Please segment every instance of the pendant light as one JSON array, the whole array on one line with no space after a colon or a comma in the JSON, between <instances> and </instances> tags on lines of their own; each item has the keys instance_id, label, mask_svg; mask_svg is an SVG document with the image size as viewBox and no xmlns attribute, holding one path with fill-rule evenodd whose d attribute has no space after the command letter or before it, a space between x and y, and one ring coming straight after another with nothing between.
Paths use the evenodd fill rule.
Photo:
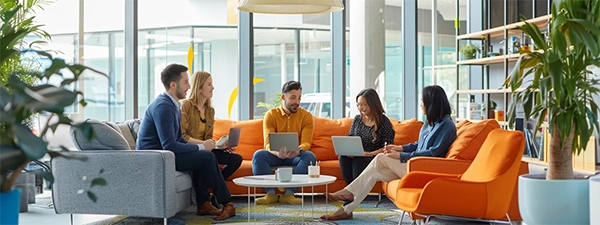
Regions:
<instances>
[{"instance_id":1,"label":"pendant light","mask_svg":"<svg viewBox=\"0 0 600 225\"><path fill-rule=\"evenodd\" d=\"M340 0L239 0L238 10L254 13L275 14L311 14L326 13L343 10L344 6Z\"/></svg>"}]
</instances>

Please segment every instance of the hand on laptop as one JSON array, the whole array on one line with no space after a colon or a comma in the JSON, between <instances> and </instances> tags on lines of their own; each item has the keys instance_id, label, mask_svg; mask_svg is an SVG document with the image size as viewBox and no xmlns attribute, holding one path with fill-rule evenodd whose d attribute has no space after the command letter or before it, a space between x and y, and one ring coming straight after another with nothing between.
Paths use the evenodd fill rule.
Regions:
<instances>
[{"instance_id":1,"label":"hand on laptop","mask_svg":"<svg viewBox=\"0 0 600 225\"><path fill-rule=\"evenodd\" d=\"M285 146L278 150L278 155L280 159L285 159L292 158L298 155L300 153L297 151L287 151L287 150L286 146Z\"/></svg>"},{"instance_id":2,"label":"hand on laptop","mask_svg":"<svg viewBox=\"0 0 600 225\"><path fill-rule=\"evenodd\" d=\"M233 153L235 151L235 147L228 147L227 149L226 147L224 151L228 153Z\"/></svg>"}]
</instances>

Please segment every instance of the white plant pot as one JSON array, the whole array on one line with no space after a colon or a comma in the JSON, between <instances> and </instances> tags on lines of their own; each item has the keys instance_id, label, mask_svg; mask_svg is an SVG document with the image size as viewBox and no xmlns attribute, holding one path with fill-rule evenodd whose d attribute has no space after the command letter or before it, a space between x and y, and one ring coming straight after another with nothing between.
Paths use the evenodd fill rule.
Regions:
<instances>
[{"instance_id":1,"label":"white plant pot","mask_svg":"<svg viewBox=\"0 0 600 225\"><path fill-rule=\"evenodd\" d=\"M519 176L519 209L524 222L528 225L568 224L573 225L586 224L590 224L590 187L588 179L558 180L546 180L544 175L536 174L528 174Z\"/></svg>"},{"instance_id":2,"label":"white plant pot","mask_svg":"<svg viewBox=\"0 0 600 225\"><path fill-rule=\"evenodd\" d=\"M600 175L595 175L589 179L589 191L590 211L590 224L600 224Z\"/></svg>"}]
</instances>

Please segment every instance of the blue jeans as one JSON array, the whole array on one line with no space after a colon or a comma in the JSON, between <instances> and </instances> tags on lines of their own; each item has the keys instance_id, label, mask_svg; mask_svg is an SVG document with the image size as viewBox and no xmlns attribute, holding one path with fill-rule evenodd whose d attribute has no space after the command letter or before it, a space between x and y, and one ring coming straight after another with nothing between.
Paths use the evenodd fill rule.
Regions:
<instances>
[{"instance_id":1,"label":"blue jeans","mask_svg":"<svg viewBox=\"0 0 600 225\"><path fill-rule=\"evenodd\" d=\"M296 166L293 172L295 174L308 174L308 167L310 164L315 165L316 161L316 157L313 153L309 151L305 151L301 153L297 156L293 158L285 159L281 159L267 150L262 149L255 152L252 159L252 171L254 175L263 175L272 174L271 167L282 166ZM296 193L297 188L288 188L286 189L292 192L292 193ZM274 191L275 188L265 188L265 192Z\"/></svg>"}]
</instances>

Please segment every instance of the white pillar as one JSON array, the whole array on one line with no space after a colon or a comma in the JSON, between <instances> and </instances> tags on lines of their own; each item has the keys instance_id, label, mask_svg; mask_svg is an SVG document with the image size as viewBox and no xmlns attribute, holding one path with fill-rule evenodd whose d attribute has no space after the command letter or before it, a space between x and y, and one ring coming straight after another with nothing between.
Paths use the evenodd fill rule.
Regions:
<instances>
[{"instance_id":1,"label":"white pillar","mask_svg":"<svg viewBox=\"0 0 600 225\"><path fill-rule=\"evenodd\" d=\"M352 4L348 7L350 12L350 50L350 81L350 95L352 100L363 88L373 88L377 90L382 100L385 95L385 86L384 82L385 70L385 39L384 12L385 0L352 0ZM359 113L353 101L350 103L351 109L351 116Z\"/></svg>"},{"instance_id":2,"label":"white pillar","mask_svg":"<svg viewBox=\"0 0 600 225\"><path fill-rule=\"evenodd\" d=\"M233 90L238 84L238 67L237 63L232 63L238 57L237 40L215 40L211 42L211 72L210 70L215 88L213 92L212 104L215 109L215 118L228 119L228 104L230 96ZM233 105L231 114L229 119L238 120L239 114L238 112L239 108L237 102L239 99Z\"/></svg>"},{"instance_id":3,"label":"white pillar","mask_svg":"<svg viewBox=\"0 0 600 225\"><path fill-rule=\"evenodd\" d=\"M281 43L280 46L280 50L281 54L280 55L281 73L281 86L287 82L287 70L286 61L287 63L286 56L286 43Z\"/></svg>"}]
</instances>

